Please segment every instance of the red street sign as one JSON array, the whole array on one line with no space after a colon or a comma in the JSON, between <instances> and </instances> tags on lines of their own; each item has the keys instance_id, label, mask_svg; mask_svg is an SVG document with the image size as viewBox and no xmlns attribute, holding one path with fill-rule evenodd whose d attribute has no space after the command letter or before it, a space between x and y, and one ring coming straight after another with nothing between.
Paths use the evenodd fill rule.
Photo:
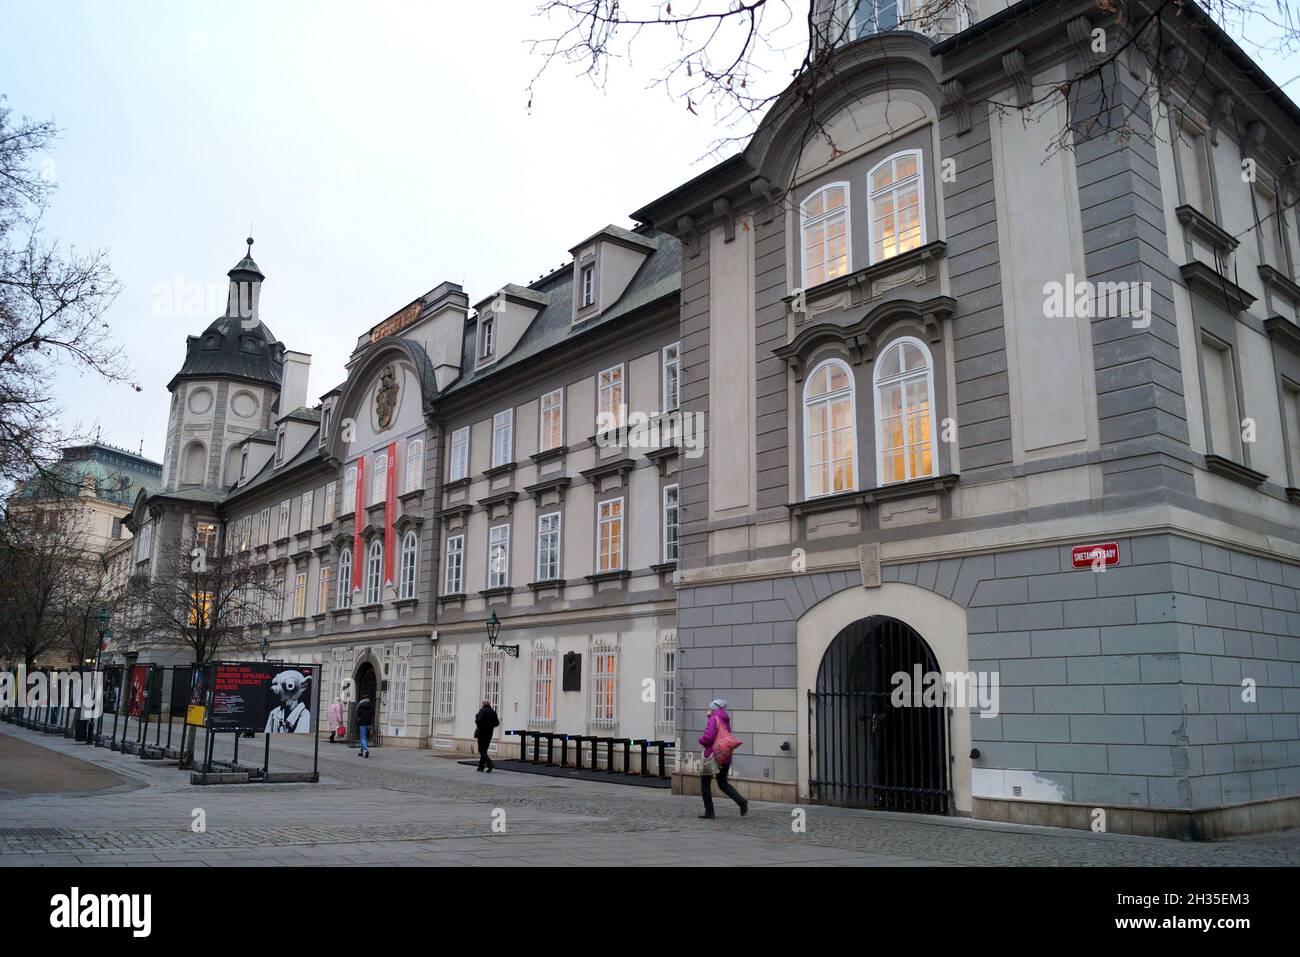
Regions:
<instances>
[{"instance_id":1,"label":"red street sign","mask_svg":"<svg viewBox=\"0 0 1300 957\"><path fill-rule=\"evenodd\" d=\"M1074 568L1086 568L1095 566L1099 550L1104 559L1104 566L1118 565L1119 561L1119 550L1117 542L1105 542L1092 544L1073 546L1071 550L1071 560Z\"/></svg>"}]
</instances>

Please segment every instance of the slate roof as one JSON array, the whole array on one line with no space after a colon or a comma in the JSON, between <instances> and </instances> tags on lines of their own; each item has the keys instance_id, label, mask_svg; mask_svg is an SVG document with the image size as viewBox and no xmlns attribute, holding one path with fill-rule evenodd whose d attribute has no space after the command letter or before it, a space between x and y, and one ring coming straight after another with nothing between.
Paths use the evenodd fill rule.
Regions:
<instances>
[{"instance_id":1,"label":"slate roof","mask_svg":"<svg viewBox=\"0 0 1300 957\"><path fill-rule=\"evenodd\" d=\"M230 487L220 493L224 504L255 492L277 479L315 461L323 461L324 455L319 445L319 428L311 434L297 455L277 467L273 456L268 460L254 477L241 487Z\"/></svg>"},{"instance_id":2,"label":"slate roof","mask_svg":"<svg viewBox=\"0 0 1300 957\"><path fill-rule=\"evenodd\" d=\"M562 267L527 287L547 296L547 305L534 319L513 350L491 365L462 376L443 391L443 395L452 395L562 345L574 337L619 321L640 308L681 292L681 245L675 237L653 230L635 233L638 241L652 244L655 250L644 260L621 297L596 317L576 325L572 323L573 273L571 266ZM474 370L476 337L465 335L461 362L461 369Z\"/></svg>"},{"instance_id":3,"label":"slate roof","mask_svg":"<svg viewBox=\"0 0 1300 957\"><path fill-rule=\"evenodd\" d=\"M230 377L277 386L281 383L284 347L260 319L250 328L244 328L240 317L222 316L213 321L200 336L192 336L187 339L187 354L181 369L167 385L170 391L180 379Z\"/></svg>"}]
</instances>

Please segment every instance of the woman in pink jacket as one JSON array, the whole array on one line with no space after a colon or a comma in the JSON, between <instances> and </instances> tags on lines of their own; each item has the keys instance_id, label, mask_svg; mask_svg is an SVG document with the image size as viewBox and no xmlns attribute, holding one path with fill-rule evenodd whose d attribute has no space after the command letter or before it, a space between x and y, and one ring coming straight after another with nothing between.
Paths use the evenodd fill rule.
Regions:
<instances>
[{"instance_id":1,"label":"woman in pink jacket","mask_svg":"<svg viewBox=\"0 0 1300 957\"><path fill-rule=\"evenodd\" d=\"M701 777L701 791L705 809L705 813L699 816L703 819L713 819L715 816L711 790L712 775L707 764L713 758L717 767L716 775L719 789L735 802L740 809L740 813L743 817L748 811L748 802L726 781L732 759L729 754L724 761L720 756L714 760L712 746L718 735L720 726L731 732L730 718L726 710L726 701L722 699L715 699L709 704L708 717L705 732L698 740L704 748L705 770Z\"/></svg>"}]
</instances>

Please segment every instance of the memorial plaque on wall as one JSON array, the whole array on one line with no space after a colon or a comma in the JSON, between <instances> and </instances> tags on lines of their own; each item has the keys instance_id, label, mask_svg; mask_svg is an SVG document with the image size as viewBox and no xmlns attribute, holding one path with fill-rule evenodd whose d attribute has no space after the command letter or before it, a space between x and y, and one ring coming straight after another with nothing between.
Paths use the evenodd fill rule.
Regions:
<instances>
[{"instance_id":1,"label":"memorial plaque on wall","mask_svg":"<svg viewBox=\"0 0 1300 957\"><path fill-rule=\"evenodd\" d=\"M563 656L562 691L567 692L576 692L581 690L581 654L576 652L568 652Z\"/></svg>"}]
</instances>

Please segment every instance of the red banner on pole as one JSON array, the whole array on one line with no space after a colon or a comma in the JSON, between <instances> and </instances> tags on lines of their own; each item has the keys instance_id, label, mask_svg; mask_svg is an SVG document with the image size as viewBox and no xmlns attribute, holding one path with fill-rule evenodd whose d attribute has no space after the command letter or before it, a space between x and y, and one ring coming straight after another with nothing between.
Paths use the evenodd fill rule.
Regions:
<instances>
[{"instance_id":1,"label":"red banner on pole","mask_svg":"<svg viewBox=\"0 0 1300 957\"><path fill-rule=\"evenodd\" d=\"M385 492L384 555L384 584L391 586L394 580L394 558L395 554L393 525L395 518L395 476L397 471L396 454L396 442L389 444L387 448L386 488Z\"/></svg>"},{"instance_id":2,"label":"red banner on pole","mask_svg":"<svg viewBox=\"0 0 1300 957\"><path fill-rule=\"evenodd\" d=\"M361 455L356 462L357 473L353 520L354 524L351 592L360 592L362 586L362 574L365 563L364 558L361 532L363 528L365 457Z\"/></svg>"}]
</instances>

